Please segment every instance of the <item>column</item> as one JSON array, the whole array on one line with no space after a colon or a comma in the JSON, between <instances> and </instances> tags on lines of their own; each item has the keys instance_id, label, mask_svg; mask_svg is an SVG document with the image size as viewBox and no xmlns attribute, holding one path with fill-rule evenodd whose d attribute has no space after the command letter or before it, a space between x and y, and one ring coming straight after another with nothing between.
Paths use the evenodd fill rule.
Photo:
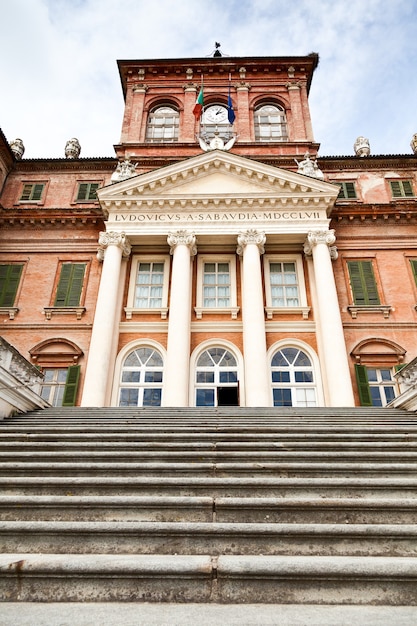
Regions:
<instances>
[{"instance_id":1,"label":"column","mask_svg":"<svg viewBox=\"0 0 417 626\"><path fill-rule=\"evenodd\" d=\"M255 407L262 407L271 406L271 390L269 369L267 361L266 335L261 266L260 256L264 253L265 234L254 229L239 233L237 253L242 257L242 307L245 384L246 406Z\"/></svg>"},{"instance_id":2,"label":"column","mask_svg":"<svg viewBox=\"0 0 417 626\"><path fill-rule=\"evenodd\" d=\"M304 113L301 100L301 88L299 82L293 82L286 85L288 90L291 109L292 129L290 141L306 141L307 139L306 129L304 121Z\"/></svg>"},{"instance_id":3,"label":"column","mask_svg":"<svg viewBox=\"0 0 417 626\"><path fill-rule=\"evenodd\" d=\"M322 352L321 359L322 369L327 380L330 406L348 407L354 405L354 400L345 341L333 271L330 258L336 258L336 249L331 247L335 242L334 230L322 230L320 231L310 231L307 236L307 240L304 246L304 252L308 255L312 254L313 259L317 301L318 309L315 313L316 322L320 330Z\"/></svg>"},{"instance_id":4,"label":"column","mask_svg":"<svg viewBox=\"0 0 417 626\"><path fill-rule=\"evenodd\" d=\"M239 136L239 141L244 142L248 142L253 141L253 124L251 124L249 105L249 93L250 87L249 83L242 81L236 87L236 97L237 101L236 114L235 129Z\"/></svg>"},{"instance_id":5,"label":"column","mask_svg":"<svg viewBox=\"0 0 417 626\"><path fill-rule=\"evenodd\" d=\"M196 143L196 136L198 129L196 130L197 123L193 113L193 109L195 105L198 86L193 84L186 84L184 87L184 101L183 114L180 119L181 126L180 130L182 141Z\"/></svg>"},{"instance_id":6,"label":"column","mask_svg":"<svg viewBox=\"0 0 417 626\"><path fill-rule=\"evenodd\" d=\"M195 234L184 230L179 230L168 235L167 240L170 247L170 254L173 255L168 326L167 356L164 368L164 384L162 402L163 406L178 407L186 407L189 403L189 377L191 321L192 259L197 253Z\"/></svg>"},{"instance_id":7,"label":"column","mask_svg":"<svg viewBox=\"0 0 417 626\"><path fill-rule=\"evenodd\" d=\"M93 406L100 407L105 406L106 392L111 361L112 346L115 329L116 316L119 307L118 296L122 256L129 256L131 247L124 233L112 232L100 232L98 258L103 261L103 265L90 344L82 401L82 406Z\"/></svg>"}]
</instances>

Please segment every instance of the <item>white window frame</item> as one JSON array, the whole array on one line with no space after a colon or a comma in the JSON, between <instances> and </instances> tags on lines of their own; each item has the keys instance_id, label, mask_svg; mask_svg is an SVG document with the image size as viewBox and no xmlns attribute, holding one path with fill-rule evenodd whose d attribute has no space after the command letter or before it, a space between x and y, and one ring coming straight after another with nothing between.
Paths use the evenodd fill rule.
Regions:
<instances>
[{"instance_id":1,"label":"white window frame","mask_svg":"<svg viewBox=\"0 0 417 626\"><path fill-rule=\"evenodd\" d=\"M168 311L168 291L169 277L170 259L169 255L133 255L129 282L129 286L127 304L125 308L126 319L132 319L132 314L146 314L158 312L161 314L161 319L166 319ZM164 263L164 271L162 295L162 303L160 307L148 308L139 308L134 306L135 299L136 283L138 268L140 263Z\"/></svg>"},{"instance_id":2,"label":"white window frame","mask_svg":"<svg viewBox=\"0 0 417 626\"><path fill-rule=\"evenodd\" d=\"M124 361L131 352L137 349L145 347L155 349L161 354L163 361L163 370L164 374L162 384L162 395L161 404L162 404L164 392L165 374L165 368L167 357L166 349L158 342L151 339L144 338L140 340L137 339L130 342L123 347L117 356L114 370L113 383L110 400L110 406L118 406L121 380Z\"/></svg>"},{"instance_id":3,"label":"white window frame","mask_svg":"<svg viewBox=\"0 0 417 626\"><path fill-rule=\"evenodd\" d=\"M399 394L399 390L398 383L395 377L395 369L389 366L385 367L373 367L367 364L366 367L368 379L368 383L372 400L373 401L374 399L371 392L372 389L378 389L381 402L381 405L377 404L373 404L372 406L386 406L396 398ZM394 398L388 400L386 396L386 387L392 388L394 393ZM385 371L389 371L391 376L390 380L383 380L382 373L383 369ZM369 370L374 370L376 374L376 380L369 380Z\"/></svg>"},{"instance_id":4,"label":"white window frame","mask_svg":"<svg viewBox=\"0 0 417 626\"><path fill-rule=\"evenodd\" d=\"M197 319L201 319L204 314L230 314L232 319L237 319L237 315L239 311L237 304L236 268L236 255L198 255L197 264L197 279L196 302L195 311ZM204 307L203 285L204 271L204 263L229 263L230 273L230 305L227 307Z\"/></svg>"},{"instance_id":5,"label":"white window frame","mask_svg":"<svg viewBox=\"0 0 417 626\"><path fill-rule=\"evenodd\" d=\"M300 313L304 319L308 319L311 307L307 306L307 302L303 264L301 255L266 255L264 258L264 272L265 280L266 302L265 310L267 315L267 319L273 319L274 314L296 314ZM279 307L273 306L272 301L270 263L295 263L299 295L299 306L295 307L287 307L289 306Z\"/></svg>"},{"instance_id":6,"label":"white window frame","mask_svg":"<svg viewBox=\"0 0 417 626\"><path fill-rule=\"evenodd\" d=\"M274 406L273 391L274 385L272 382L272 358L278 351L287 348L292 348L299 349L307 355L311 361L314 375L314 386L316 393L316 407L325 407L325 400L323 388L323 383L321 373L320 362L318 356L308 343L306 343L297 339L283 339L273 344L269 349L267 353L267 357L269 366L269 379L271 391L271 406ZM300 387L304 386L301 383Z\"/></svg>"},{"instance_id":7,"label":"white window frame","mask_svg":"<svg viewBox=\"0 0 417 626\"><path fill-rule=\"evenodd\" d=\"M199 357L207 350L214 347L223 348L232 353L237 362L237 381L239 389L239 406L242 407L246 406L245 399L244 368L243 356L239 349L236 345L229 341L221 338L214 337L203 342L197 346L191 355L190 360L190 373L189 396L189 407L195 407L196 391L196 387L199 387L196 383L196 368Z\"/></svg>"}]
</instances>

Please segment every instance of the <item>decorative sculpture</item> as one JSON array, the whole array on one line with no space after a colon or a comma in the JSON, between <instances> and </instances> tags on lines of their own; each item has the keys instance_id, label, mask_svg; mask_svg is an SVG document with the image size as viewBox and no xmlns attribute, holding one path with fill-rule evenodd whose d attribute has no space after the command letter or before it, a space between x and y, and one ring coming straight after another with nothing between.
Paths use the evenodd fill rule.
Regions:
<instances>
[{"instance_id":1,"label":"decorative sculpture","mask_svg":"<svg viewBox=\"0 0 417 626\"><path fill-rule=\"evenodd\" d=\"M69 140L68 140L65 146L65 157L69 159L75 159L79 158L81 150L81 147L79 142L77 138L73 138Z\"/></svg>"},{"instance_id":2,"label":"decorative sculpture","mask_svg":"<svg viewBox=\"0 0 417 626\"><path fill-rule=\"evenodd\" d=\"M223 140L219 135L219 131L215 131L214 136L208 144L201 136L197 136L200 146L203 151L222 150L227 151L231 149L237 138L237 134L225 144Z\"/></svg>"},{"instance_id":3,"label":"decorative sculpture","mask_svg":"<svg viewBox=\"0 0 417 626\"><path fill-rule=\"evenodd\" d=\"M136 175L135 169L137 165L132 163L129 158L125 158L124 162L119 162L114 173L112 174L111 179L111 183L116 183L127 179L132 177Z\"/></svg>"},{"instance_id":4,"label":"decorative sculpture","mask_svg":"<svg viewBox=\"0 0 417 626\"><path fill-rule=\"evenodd\" d=\"M356 140L354 144L354 149L356 156L363 157L369 156L370 152L370 144L368 139L362 136L359 136Z\"/></svg>"},{"instance_id":5,"label":"decorative sculpture","mask_svg":"<svg viewBox=\"0 0 417 626\"><path fill-rule=\"evenodd\" d=\"M17 160L21 160L23 156L25 149L23 142L20 138L17 138L9 144L12 151L14 155Z\"/></svg>"},{"instance_id":6,"label":"decorative sculpture","mask_svg":"<svg viewBox=\"0 0 417 626\"><path fill-rule=\"evenodd\" d=\"M317 163L315 159L310 158L309 152L305 152L304 158L300 163L297 159L293 159L297 162L298 168L297 172L304 175L322 180L324 179L323 173L319 168Z\"/></svg>"},{"instance_id":7,"label":"decorative sculpture","mask_svg":"<svg viewBox=\"0 0 417 626\"><path fill-rule=\"evenodd\" d=\"M412 149L414 154L417 154L417 133L415 133L412 138L410 145Z\"/></svg>"}]
</instances>

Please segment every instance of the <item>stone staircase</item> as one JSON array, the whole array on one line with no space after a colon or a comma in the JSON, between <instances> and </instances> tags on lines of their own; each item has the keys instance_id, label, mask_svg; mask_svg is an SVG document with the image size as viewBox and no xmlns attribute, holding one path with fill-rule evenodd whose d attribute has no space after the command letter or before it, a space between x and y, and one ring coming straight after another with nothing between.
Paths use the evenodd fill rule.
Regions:
<instances>
[{"instance_id":1,"label":"stone staircase","mask_svg":"<svg viewBox=\"0 0 417 626\"><path fill-rule=\"evenodd\" d=\"M84 610L101 610L104 617L85 622L99 624L349 624L353 619L368 623L416 624L417 618L417 421L414 414L396 409L252 409L226 407L217 409L120 408L48 409L0 421L0 613L23 625L24 607L29 606L29 624L84 623L73 611L83 603ZM48 610L58 602L71 613L71 621L42 621L42 613L34 620L36 606ZM134 607L135 621L119 621L126 606ZM118 621L105 621L117 603ZM336 620L331 608L337 608L339 617L347 614L346 622ZM318 621L306 621L313 608Z\"/></svg>"}]
</instances>

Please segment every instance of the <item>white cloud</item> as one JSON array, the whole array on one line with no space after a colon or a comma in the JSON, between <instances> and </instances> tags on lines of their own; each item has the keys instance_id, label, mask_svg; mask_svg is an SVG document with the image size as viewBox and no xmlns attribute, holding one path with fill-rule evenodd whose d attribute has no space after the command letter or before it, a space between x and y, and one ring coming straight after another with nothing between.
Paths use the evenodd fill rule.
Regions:
<instances>
[{"instance_id":1,"label":"white cloud","mask_svg":"<svg viewBox=\"0 0 417 626\"><path fill-rule=\"evenodd\" d=\"M372 153L409 153L411 136L417 129L415 114L417 45L414 31L417 15L417 6L408 0L297 0L235 0L231 2L216 0L152 0L126 0L122 3L106 0L14 0L2 9L2 56L4 61L0 69L0 79L5 93L0 101L0 124L8 139L23 138L26 148L25 157L63 156L66 139L77 136L82 144L82 156L113 156L113 145L119 141L123 109L123 101L116 59L203 57L213 52L215 41L221 41L223 53L233 56L257 56L304 55L314 51L320 54L320 63L313 80L310 101L315 139L321 143L321 154L351 154L354 140L360 133L370 138Z\"/></svg>"}]
</instances>

